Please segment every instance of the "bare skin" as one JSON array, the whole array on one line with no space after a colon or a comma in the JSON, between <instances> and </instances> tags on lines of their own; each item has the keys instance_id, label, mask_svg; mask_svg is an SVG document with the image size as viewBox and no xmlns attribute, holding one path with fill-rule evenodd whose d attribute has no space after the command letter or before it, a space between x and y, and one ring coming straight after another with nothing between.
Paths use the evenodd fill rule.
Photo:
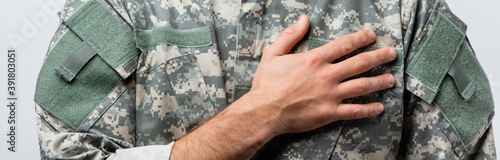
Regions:
<instances>
[{"instance_id":1,"label":"bare skin","mask_svg":"<svg viewBox=\"0 0 500 160\"><path fill-rule=\"evenodd\" d=\"M375 32L366 30L344 36L323 46L301 54L288 54L292 48L306 33L310 22L306 15L302 15L298 22L285 30L275 42L264 51L263 56L254 78L251 90L208 122L174 143L170 159L248 159L271 138L286 133L297 133L312 130L338 120L344 120L364 118L380 114L383 110L383 105L378 102L366 104L343 104L342 100L367 94L392 87L396 81L390 74L354 79L343 82L343 80L395 59L397 54L393 48L385 48L360 54L341 62L332 64L334 60L358 48L370 44L376 40Z\"/></svg>"}]
</instances>

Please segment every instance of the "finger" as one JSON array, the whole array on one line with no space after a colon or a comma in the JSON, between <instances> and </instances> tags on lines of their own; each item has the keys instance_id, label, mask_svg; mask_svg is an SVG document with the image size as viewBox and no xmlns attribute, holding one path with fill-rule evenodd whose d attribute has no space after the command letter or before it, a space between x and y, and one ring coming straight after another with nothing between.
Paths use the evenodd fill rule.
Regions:
<instances>
[{"instance_id":1,"label":"finger","mask_svg":"<svg viewBox=\"0 0 500 160\"><path fill-rule=\"evenodd\" d=\"M375 116L379 114L384 110L384 106L380 103L376 102L372 103L366 104L339 104L337 107L336 112L337 116L336 118L340 120L348 120L365 118Z\"/></svg>"},{"instance_id":2,"label":"finger","mask_svg":"<svg viewBox=\"0 0 500 160\"><path fill-rule=\"evenodd\" d=\"M373 31L369 30L363 30L347 35L343 36L322 46L315 49L311 50L312 51L319 54L324 54L325 60L329 63L330 63L344 55L353 51L361 47L368 45L373 42L374 42L376 38L376 34Z\"/></svg>"},{"instance_id":3,"label":"finger","mask_svg":"<svg viewBox=\"0 0 500 160\"><path fill-rule=\"evenodd\" d=\"M362 53L341 62L332 65L332 71L342 80L367 71L375 67L380 65L391 61L395 59L397 55L395 50L392 48L384 48L378 50L367 52Z\"/></svg>"},{"instance_id":4,"label":"finger","mask_svg":"<svg viewBox=\"0 0 500 160\"><path fill-rule=\"evenodd\" d=\"M389 74L382 74L384 75L380 75L373 77L359 78L340 83L336 91L337 91L339 96L343 99L361 96L381 90L393 87L395 83L395 80L393 75Z\"/></svg>"},{"instance_id":5,"label":"finger","mask_svg":"<svg viewBox=\"0 0 500 160\"><path fill-rule=\"evenodd\" d=\"M265 55L272 55L279 56L284 55L289 53L290 51L295 45L297 43L301 40L306 33L308 29L309 25L309 17L306 15L302 15L297 22L293 25L289 27L278 37L276 41L272 43L272 45L267 48L264 52Z\"/></svg>"}]
</instances>

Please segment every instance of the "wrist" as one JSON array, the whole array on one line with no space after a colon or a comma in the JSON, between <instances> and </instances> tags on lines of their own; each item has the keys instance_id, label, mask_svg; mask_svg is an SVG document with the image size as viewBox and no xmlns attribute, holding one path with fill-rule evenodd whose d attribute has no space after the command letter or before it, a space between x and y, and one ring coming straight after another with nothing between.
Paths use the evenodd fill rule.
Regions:
<instances>
[{"instance_id":1,"label":"wrist","mask_svg":"<svg viewBox=\"0 0 500 160\"><path fill-rule=\"evenodd\" d=\"M202 157L208 159L246 159L252 156L267 142L272 138L277 135L275 128L277 126L270 113L268 108L273 108L268 106L262 106L268 103L259 103L259 99L254 99L255 97L250 94L246 94L209 121L175 143L172 152L171 159L197 159ZM192 150L200 154L192 154Z\"/></svg>"},{"instance_id":2,"label":"wrist","mask_svg":"<svg viewBox=\"0 0 500 160\"><path fill-rule=\"evenodd\" d=\"M243 107L241 111L242 117L248 117L247 121L253 123L249 125L255 125L261 132L261 136L268 138L268 140L283 133L283 131L285 128L280 119L281 110L279 109L281 108L273 96L268 96L264 93L259 93L251 90L251 91L244 95L236 102L240 104L233 106L238 106Z\"/></svg>"}]
</instances>

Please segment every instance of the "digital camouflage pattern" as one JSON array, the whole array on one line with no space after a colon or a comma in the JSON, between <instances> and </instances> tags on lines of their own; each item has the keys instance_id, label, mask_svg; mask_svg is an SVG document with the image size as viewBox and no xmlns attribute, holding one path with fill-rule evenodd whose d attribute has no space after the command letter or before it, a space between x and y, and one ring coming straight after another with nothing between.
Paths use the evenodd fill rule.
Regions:
<instances>
[{"instance_id":1,"label":"digital camouflage pattern","mask_svg":"<svg viewBox=\"0 0 500 160\"><path fill-rule=\"evenodd\" d=\"M276 137L259 150L253 159L496 159L495 147L490 117L470 144L463 144L453 128L435 105L425 102L425 95L434 94L428 91L424 84L404 73L405 68L412 60L433 27L433 23L438 13L443 14L465 33L466 26L452 14L444 0L335 0L329 1L285 0L281 1L267 0L156 0L146 1L124 0L97 0L135 30L151 30L158 27L169 27L183 30L207 26L211 27L213 44L205 46L187 47L159 43L153 48L141 48L135 71L131 76L119 82L115 88L87 118L78 128L73 129L46 111L43 106L37 105L39 135L42 159L103 159L110 158L125 159L167 159L173 142L181 138L232 103L234 88L239 87L250 87L263 51L274 42L284 29L295 23L302 14L308 14L311 22L308 34L291 52L300 53L309 50L308 39L316 39L329 41L360 30L370 29L376 32L377 40L372 46L396 48L399 52L396 63L389 63L375 68L356 77L371 76L390 72L396 79L395 87L363 96L346 100L345 103L365 103L377 101L384 104L385 112L375 117L346 121L338 121L315 130L297 134L287 134ZM92 0L68 0L65 7L58 15L63 19L70 17L78 8ZM49 47L49 53L63 35L72 30L62 22ZM362 48L344 57L349 57L366 50Z\"/></svg>"}]
</instances>

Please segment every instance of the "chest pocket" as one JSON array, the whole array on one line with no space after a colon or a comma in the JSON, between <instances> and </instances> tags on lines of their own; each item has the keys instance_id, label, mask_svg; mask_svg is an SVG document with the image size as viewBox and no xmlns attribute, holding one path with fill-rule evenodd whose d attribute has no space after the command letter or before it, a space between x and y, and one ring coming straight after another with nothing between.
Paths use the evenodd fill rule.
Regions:
<instances>
[{"instance_id":1,"label":"chest pocket","mask_svg":"<svg viewBox=\"0 0 500 160\"><path fill-rule=\"evenodd\" d=\"M411 92L427 102L435 104L441 113L438 125L447 135L450 141L457 149L458 154L470 150L479 139L490 124L494 106L487 78L467 42L465 39L465 35L450 19L439 13L434 23L433 28L417 54L407 67L405 73L410 76L409 84L405 87Z\"/></svg>"},{"instance_id":2,"label":"chest pocket","mask_svg":"<svg viewBox=\"0 0 500 160\"><path fill-rule=\"evenodd\" d=\"M116 93L110 93L120 81L127 79L135 70L137 65L138 56L140 52L135 46L132 30L108 4L102 3L96 0L90 0L84 4L68 17L62 19L67 28L65 33L50 52L47 57L41 70L37 84L37 89L35 95L35 101L46 110L72 128L77 130L81 124L94 109L101 104L107 95Z\"/></svg>"},{"instance_id":3,"label":"chest pocket","mask_svg":"<svg viewBox=\"0 0 500 160\"><path fill-rule=\"evenodd\" d=\"M137 91L137 122L148 122L143 124L137 125L138 145L145 144L156 137L163 137L168 141L173 141L183 136L198 125L214 116L216 112L207 87L206 79L210 80L211 76L202 73L201 63L210 70L213 65L203 63L212 57L217 54L213 40L212 32L210 26L204 26L188 29L176 29L169 27L163 26L161 27L156 27L150 30L135 30L135 36L138 47L145 51L140 60L138 70L136 75ZM200 57L207 57L207 59L200 59Z\"/></svg>"}]
</instances>

